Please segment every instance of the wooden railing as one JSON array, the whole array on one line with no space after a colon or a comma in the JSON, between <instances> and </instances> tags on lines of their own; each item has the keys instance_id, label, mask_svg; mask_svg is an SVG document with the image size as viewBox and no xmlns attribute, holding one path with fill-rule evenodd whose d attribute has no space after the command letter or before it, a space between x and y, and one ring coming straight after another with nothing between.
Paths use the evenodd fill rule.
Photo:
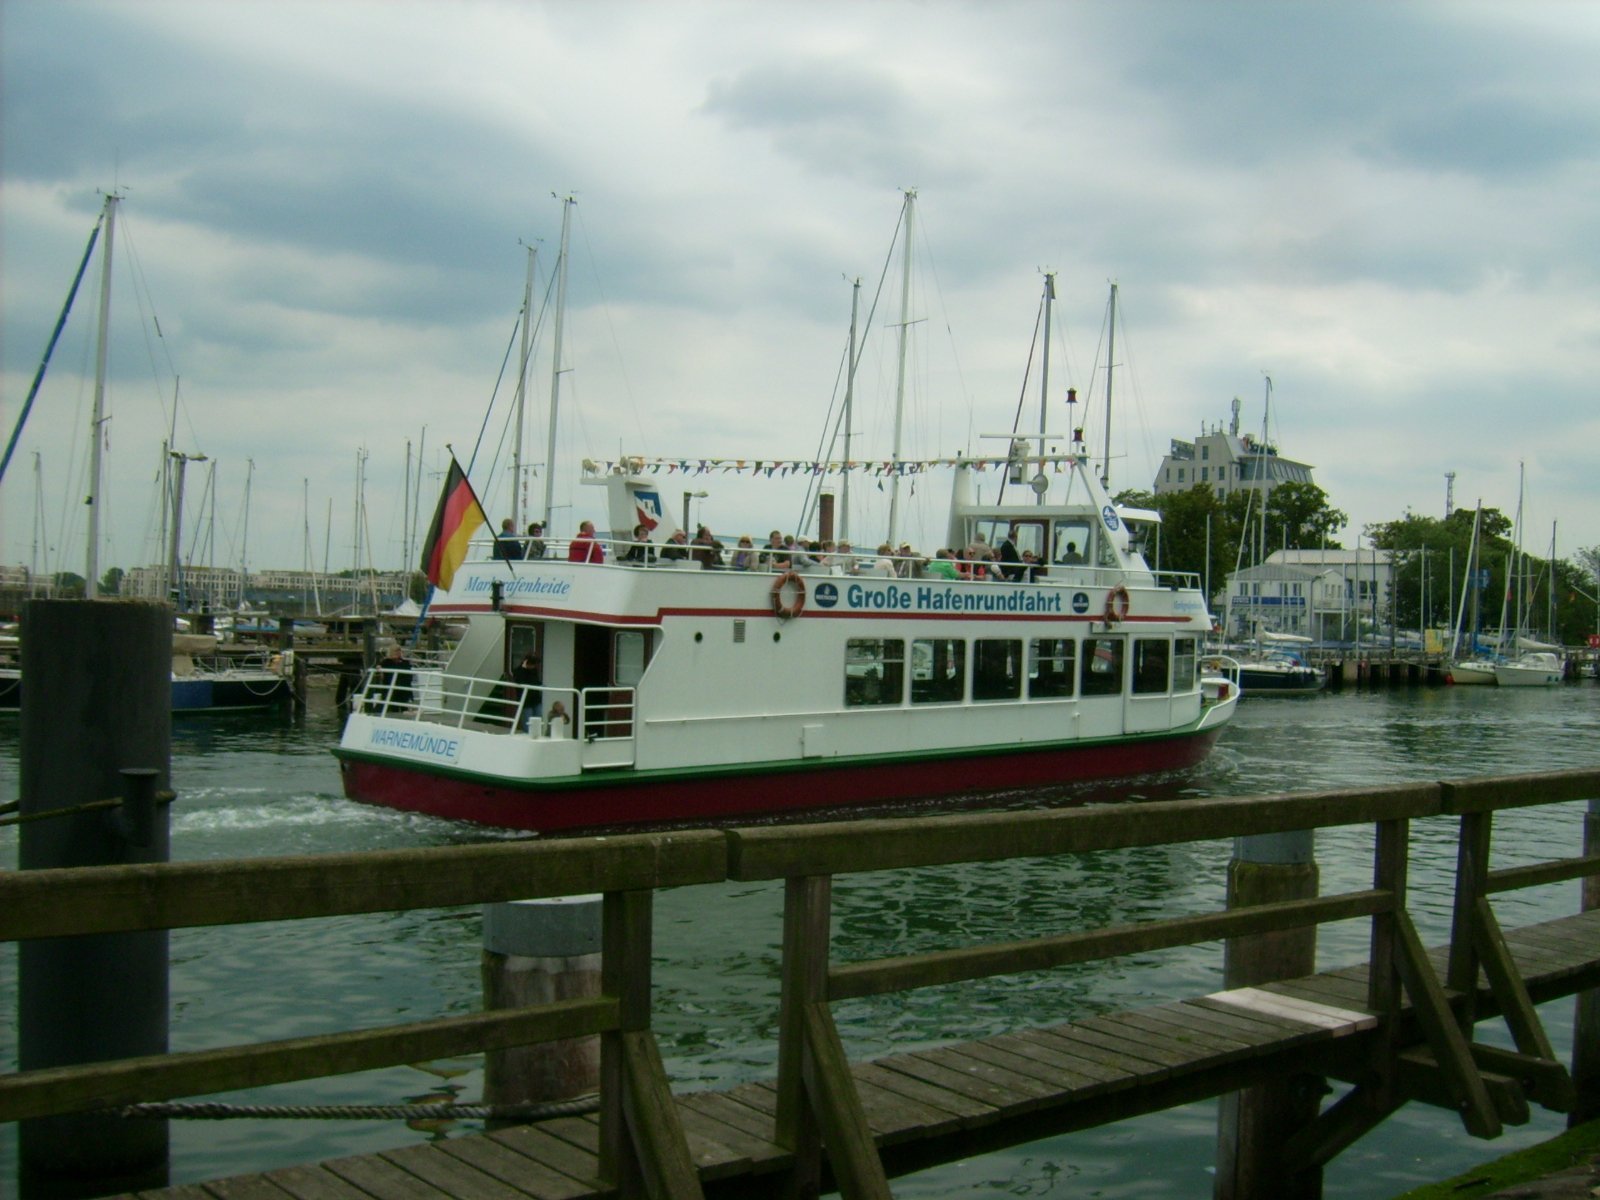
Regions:
<instances>
[{"instance_id":1,"label":"wooden railing","mask_svg":"<svg viewBox=\"0 0 1600 1200\"><path fill-rule=\"evenodd\" d=\"M601 1035L601 1171L626 1194L697 1195L700 1189L651 1028L651 913L655 889L727 881L786 881L775 1140L794 1150L797 1187L820 1178L822 1147L846 1196L886 1195L888 1189L829 1006L835 1001L1360 918L1371 922L1370 1006L1388 1028L1398 1028L1402 1000L1425 1036L1371 1086L1329 1109L1299 1135L1294 1152L1305 1163L1323 1162L1407 1098L1425 1098L1458 1106L1470 1131L1492 1137L1510 1103L1502 1072L1532 1081L1531 1093L1550 1106L1572 1102L1572 1087L1505 952L1488 896L1514 888L1585 878L1590 907L1600 891L1600 844L1595 831L1600 768L1504 778L1318 793L665 833L302 857L0 873L0 941L212 926L603 893L602 982L597 997L306 1038L0 1075L0 1120L9 1121L234 1090L592 1034ZM1373 887L1331 895L837 965L830 958L832 879L854 873L1080 854L1352 825L1374 826ZM1405 905L1409 821L1458 814L1462 823L1448 979L1436 979ZM1585 846L1571 858L1497 871L1488 869L1491 820L1502 809L1590 799ZM1471 1043L1473 986L1481 967L1516 1037L1517 1051L1492 1051Z\"/></svg>"}]
</instances>

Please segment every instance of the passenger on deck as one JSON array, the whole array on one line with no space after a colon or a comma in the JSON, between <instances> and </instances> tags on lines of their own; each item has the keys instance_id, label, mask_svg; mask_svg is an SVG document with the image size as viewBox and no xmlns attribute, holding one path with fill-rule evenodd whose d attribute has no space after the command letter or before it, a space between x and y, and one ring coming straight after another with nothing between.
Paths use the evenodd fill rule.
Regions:
<instances>
[{"instance_id":1,"label":"passenger on deck","mask_svg":"<svg viewBox=\"0 0 1600 1200\"><path fill-rule=\"evenodd\" d=\"M1077 549L1076 543L1069 541L1066 545L1065 551L1058 561L1063 564L1075 564L1082 563L1084 559Z\"/></svg>"},{"instance_id":2,"label":"passenger on deck","mask_svg":"<svg viewBox=\"0 0 1600 1200\"><path fill-rule=\"evenodd\" d=\"M840 573L849 576L860 574L860 563L849 541L839 541L836 557L837 561L836 565Z\"/></svg>"},{"instance_id":3,"label":"passenger on deck","mask_svg":"<svg viewBox=\"0 0 1600 1200\"><path fill-rule=\"evenodd\" d=\"M892 578L896 577L896 572L893 546L886 542L881 544L878 548L878 555L871 566L865 573L874 576Z\"/></svg>"},{"instance_id":4,"label":"passenger on deck","mask_svg":"<svg viewBox=\"0 0 1600 1200\"><path fill-rule=\"evenodd\" d=\"M544 527L542 522L534 521L528 527L527 549L525 557L530 560L543 559L546 553L546 545L543 535Z\"/></svg>"},{"instance_id":5,"label":"passenger on deck","mask_svg":"<svg viewBox=\"0 0 1600 1200\"><path fill-rule=\"evenodd\" d=\"M701 565L702 569L721 569L723 565L723 544L714 537L708 527L700 524L692 544L691 557Z\"/></svg>"},{"instance_id":6,"label":"passenger on deck","mask_svg":"<svg viewBox=\"0 0 1600 1200\"><path fill-rule=\"evenodd\" d=\"M1023 550L1022 555L1022 582L1036 582L1045 577L1048 573L1047 567L1039 561L1037 555L1031 550Z\"/></svg>"},{"instance_id":7,"label":"passenger on deck","mask_svg":"<svg viewBox=\"0 0 1600 1200\"><path fill-rule=\"evenodd\" d=\"M631 544L617 561L639 566L649 566L656 558L656 549L649 537L649 528L642 524L634 526Z\"/></svg>"},{"instance_id":8,"label":"passenger on deck","mask_svg":"<svg viewBox=\"0 0 1600 1200\"><path fill-rule=\"evenodd\" d=\"M535 651L530 649L511 673L511 683L521 685L514 690L521 707L517 719L516 728L519 732L526 731L542 710L542 691L525 689L538 689L542 684L542 665Z\"/></svg>"},{"instance_id":9,"label":"passenger on deck","mask_svg":"<svg viewBox=\"0 0 1600 1200\"><path fill-rule=\"evenodd\" d=\"M759 560L761 569L771 571L788 571L790 563L790 555L781 533L774 529L769 535L768 541L762 549Z\"/></svg>"},{"instance_id":10,"label":"passenger on deck","mask_svg":"<svg viewBox=\"0 0 1600 1200\"><path fill-rule=\"evenodd\" d=\"M502 521L501 530L496 537L492 551L493 558L500 560L522 560L525 555L525 548L521 540L516 535L512 518L507 518Z\"/></svg>"},{"instance_id":11,"label":"passenger on deck","mask_svg":"<svg viewBox=\"0 0 1600 1200\"><path fill-rule=\"evenodd\" d=\"M580 525L578 534L569 543L568 560L572 562L595 563L603 563L605 555L604 548L596 539L593 521L584 520Z\"/></svg>"},{"instance_id":12,"label":"passenger on deck","mask_svg":"<svg viewBox=\"0 0 1600 1200\"><path fill-rule=\"evenodd\" d=\"M662 561L686 561L690 554L685 532L680 529L675 529L660 549L659 556Z\"/></svg>"},{"instance_id":13,"label":"passenger on deck","mask_svg":"<svg viewBox=\"0 0 1600 1200\"><path fill-rule=\"evenodd\" d=\"M413 678L413 665L406 655L400 641L393 641L384 658L380 661L377 680L385 709L411 707L414 701L412 686Z\"/></svg>"},{"instance_id":14,"label":"passenger on deck","mask_svg":"<svg viewBox=\"0 0 1600 1200\"><path fill-rule=\"evenodd\" d=\"M751 538L747 535L742 535L739 540L737 547L730 559L730 568L737 571L749 571L755 569L757 565L757 555Z\"/></svg>"},{"instance_id":15,"label":"passenger on deck","mask_svg":"<svg viewBox=\"0 0 1600 1200\"><path fill-rule=\"evenodd\" d=\"M1014 540L1015 530L1009 530L999 544L996 560L998 564L997 570L1001 578L1013 582L1022 581L1025 576L1022 560Z\"/></svg>"},{"instance_id":16,"label":"passenger on deck","mask_svg":"<svg viewBox=\"0 0 1600 1200\"><path fill-rule=\"evenodd\" d=\"M946 548L940 548L933 559L928 562L925 572L928 577L950 580L955 580L960 577L951 551Z\"/></svg>"}]
</instances>

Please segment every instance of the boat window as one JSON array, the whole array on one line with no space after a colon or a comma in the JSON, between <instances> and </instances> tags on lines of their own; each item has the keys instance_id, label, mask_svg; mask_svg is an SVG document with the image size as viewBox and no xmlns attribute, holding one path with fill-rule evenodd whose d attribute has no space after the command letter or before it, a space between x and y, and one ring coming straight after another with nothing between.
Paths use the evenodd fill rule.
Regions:
<instances>
[{"instance_id":1,"label":"boat window","mask_svg":"<svg viewBox=\"0 0 1600 1200\"><path fill-rule=\"evenodd\" d=\"M1197 687L1197 641L1193 638L1178 638L1174 640L1173 663L1173 691L1179 694L1191 692Z\"/></svg>"},{"instance_id":2,"label":"boat window","mask_svg":"<svg viewBox=\"0 0 1600 1200\"><path fill-rule=\"evenodd\" d=\"M1123 667L1125 639L1119 636L1090 638L1085 640L1082 665L1080 694L1084 696L1118 695L1123 691Z\"/></svg>"},{"instance_id":3,"label":"boat window","mask_svg":"<svg viewBox=\"0 0 1600 1200\"><path fill-rule=\"evenodd\" d=\"M1090 526L1087 521L1057 521L1054 528L1054 539L1051 560L1059 565L1088 562L1091 534Z\"/></svg>"},{"instance_id":4,"label":"boat window","mask_svg":"<svg viewBox=\"0 0 1600 1200\"><path fill-rule=\"evenodd\" d=\"M1075 645L1072 639L1033 639L1030 644L1029 681L1029 697L1033 699L1063 697L1070 697L1074 691L1074 663Z\"/></svg>"},{"instance_id":5,"label":"boat window","mask_svg":"<svg viewBox=\"0 0 1600 1200\"><path fill-rule=\"evenodd\" d=\"M641 678L648 660L649 641L648 634L642 631L627 630L614 633L614 652L613 684L619 687L631 687L636 685Z\"/></svg>"},{"instance_id":6,"label":"boat window","mask_svg":"<svg viewBox=\"0 0 1600 1200\"><path fill-rule=\"evenodd\" d=\"M911 647L911 698L914 703L945 703L962 701L965 693L966 646L964 641L956 639L915 639Z\"/></svg>"},{"instance_id":7,"label":"boat window","mask_svg":"<svg viewBox=\"0 0 1600 1200\"><path fill-rule=\"evenodd\" d=\"M1015 700L1021 696L1022 659L1022 642L1014 639L978 639L973 644L973 700Z\"/></svg>"},{"instance_id":8,"label":"boat window","mask_svg":"<svg viewBox=\"0 0 1600 1200\"><path fill-rule=\"evenodd\" d=\"M1165 638L1136 638L1133 643L1134 665L1133 692L1137 694L1163 694L1168 691L1171 643Z\"/></svg>"},{"instance_id":9,"label":"boat window","mask_svg":"<svg viewBox=\"0 0 1600 1200\"><path fill-rule=\"evenodd\" d=\"M508 674L530 651L538 658L542 658L542 625L538 623L511 623L506 629L506 660L505 669Z\"/></svg>"},{"instance_id":10,"label":"boat window","mask_svg":"<svg viewBox=\"0 0 1600 1200\"><path fill-rule=\"evenodd\" d=\"M901 703L904 672L904 642L900 639L849 639L846 644L845 659L845 705L850 706L895 705Z\"/></svg>"}]
</instances>

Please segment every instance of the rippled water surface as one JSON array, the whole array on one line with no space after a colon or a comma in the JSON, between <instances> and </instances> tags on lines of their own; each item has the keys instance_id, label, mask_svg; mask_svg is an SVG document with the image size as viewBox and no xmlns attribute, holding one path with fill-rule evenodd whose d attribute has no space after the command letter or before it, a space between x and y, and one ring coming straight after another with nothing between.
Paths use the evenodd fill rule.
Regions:
<instances>
[{"instance_id":1,"label":"rippled water surface","mask_svg":"<svg viewBox=\"0 0 1600 1200\"><path fill-rule=\"evenodd\" d=\"M1600 687L1587 683L1551 689L1406 689L1246 702L1206 765L1189 775L1130 788L1132 799L1264 794L1515 773L1600 764ZM173 933L172 1048L193 1049L466 1013L479 1007L480 916L468 909ZM846 960L1098 926L1218 907L1231 845L1206 843L1133 849L1112 855L859 876L837 882L834 901L835 957ZM495 832L345 802L329 748L338 731L332 713L314 710L308 718L190 718L175 725L173 858L206 859L455 844L503 837ZM677 1087L728 1085L774 1073L781 886L739 884L662 892L656 911L656 1030ZM872 1056L1219 988L1221 949L1211 945L835 1006L851 1054ZM997 1153L895 1182L897 1197L1089 1195L1114 1199L1209 1196L1216 1106L1206 1103ZM1534 1121L1491 1144L1469 1138L1450 1114L1412 1105L1336 1159L1326 1172L1327 1197L1378 1200L1560 1131L1561 1118L1536 1110ZM469 1124L403 1129L379 1122L173 1123L174 1183L376 1149L471 1128ZM477 1100L482 1085L479 1062L437 1062L223 1098L259 1103L383 1103L422 1098ZM1418 822L1412 832L1411 910L1428 941L1445 937L1456 830L1451 822ZM1497 865L1577 853L1582 804L1508 814L1496 826ZM1323 832L1316 845L1325 893L1369 886L1371 831L1355 829ZM1503 898L1497 905L1506 926L1573 912L1575 884ZM1352 922L1322 931L1318 962L1329 967L1365 957L1366 928ZM0 799L17 796L15 717L0 720ZM1570 1053L1571 1002L1540 1010L1559 1055ZM1001 797L1003 807L1103 800L1103 792ZM15 1011L15 953L0 947L0 1003ZM9 1189L15 1165L15 1130L0 1130L0 1194ZM0 1062L15 1070L14 1021L0 1022ZM0 828L0 867L16 866L16 830Z\"/></svg>"}]
</instances>

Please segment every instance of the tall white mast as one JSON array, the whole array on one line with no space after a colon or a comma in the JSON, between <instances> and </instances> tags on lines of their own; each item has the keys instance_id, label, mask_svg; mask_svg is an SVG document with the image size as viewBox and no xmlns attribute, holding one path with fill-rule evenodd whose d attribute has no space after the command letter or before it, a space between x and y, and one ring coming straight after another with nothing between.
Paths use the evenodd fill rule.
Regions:
<instances>
[{"instance_id":1,"label":"tall white mast","mask_svg":"<svg viewBox=\"0 0 1600 1200\"><path fill-rule=\"evenodd\" d=\"M576 204L575 197L569 195L563 199L563 214L557 265L556 306L552 331L552 373L547 442L544 506L543 514L547 533L551 532L553 525L553 485L558 426L559 388L568 268L568 253L571 209Z\"/></svg>"},{"instance_id":2,"label":"tall white mast","mask_svg":"<svg viewBox=\"0 0 1600 1200\"><path fill-rule=\"evenodd\" d=\"M107 366L113 242L116 207L120 197L108 193L104 203L105 235L99 308L96 374L91 422L90 477L85 578L85 596L92 598L99 596L99 505L102 480L102 451L105 389Z\"/></svg>"},{"instance_id":3,"label":"tall white mast","mask_svg":"<svg viewBox=\"0 0 1600 1200\"><path fill-rule=\"evenodd\" d=\"M842 479L841 494L839 540L846 541L850 540L849 527L849 489L852 436L854 382L857 364L857 330L859 299L861 283L858 277L852 283L852 313L849 335L846 392L844 404L844 425L843 456L845 465Z\"/></svg>"},{"instance_id":4,"label":"tall white mast","mask_svg":"<svg viewBox=\"0 0 1600 1200\"><path fill-rule=\"evenodd\" d=\"M901 311L900 318L898 356L898 371L891 470L890 504L887 536L889 544L894 545L898 542L898 508L902 451L902 430L905 392L907 351L910 317L909 313L915 200L917 194L915 189L907 189L904 194L904 232Z\"/></svg>"},{"instance_id":5,"label":"tall white mast","mask_svg":"<svg viewBox=\"0 0 1600 1200\"><path fill-rule=\"evenodd\" d=\"M1046 465L1045 457L1046 449L1051 325L1052 309L1055 298L1055 273L1046 273L1044 288L1044 315L1043 332L1044 338L1041 376L1039 440L1039 473L1043 478ZM1037 493L1037 504L1044 505L1047 494L1042 490Z\"/></svg>"},{"instance_id":6,"label":"tall white mast","mask_svg":"<svg viewBox=\"0 0 1600 1200\"><path fill-rule=\"evenodd\" d=\"M1118 288L1117 283L1111 283L1108 310L1108 345L1106 387L1106 417L1104 437L1104 451L1101 481L1103 487L1109 492L1110 487L1109 474L1109 464L1111 453L1111 439L1113 384L1115 359L1116 308Z\"/></svg>"},{"instance_id":7,"label":"tall white mast","mask_svg":"<svg viewBox=\"0 0 1600 1200\"><path fill-rule=\"evenodd\" d=\"M514 530L521 530L521 502L523 482L522 454L524 442L524 416L527 378L529 363L532 317L532 302L536 249L529 245L521 324L520 365L517 383L515 409L515 437L512 456L513 482L510 512Z\"/></svg>"}]
</instances>

